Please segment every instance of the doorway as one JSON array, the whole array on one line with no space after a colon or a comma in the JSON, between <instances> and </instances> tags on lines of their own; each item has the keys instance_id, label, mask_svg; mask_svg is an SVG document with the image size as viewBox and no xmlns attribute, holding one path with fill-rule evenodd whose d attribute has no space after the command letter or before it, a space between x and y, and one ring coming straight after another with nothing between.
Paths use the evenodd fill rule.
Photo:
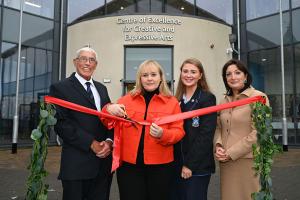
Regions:
<instances>
[{"instance_id":1,"label":"doorway","mask_svg":"<svg viewBox=\"0 0 300 200\"><path fill-rule=\"evenodd\" d=\"M173 46L125 46L125 56L124 79L122 80L123 84L123 95L127 93L134 88L137 70L140 64L144 61L149 59L156 60L162 67L165 73L166 79L170 88L172 92L174 92L173 77Z\"/></svg>"}]
</instances>

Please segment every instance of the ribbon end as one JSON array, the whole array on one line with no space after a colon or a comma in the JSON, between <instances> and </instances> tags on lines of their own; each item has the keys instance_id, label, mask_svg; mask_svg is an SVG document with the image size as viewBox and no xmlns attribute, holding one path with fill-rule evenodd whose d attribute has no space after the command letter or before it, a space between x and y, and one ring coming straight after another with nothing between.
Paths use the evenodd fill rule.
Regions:
<instances>
[{"instance_id":1,"label":"ribbon end","mask_svg":"<svg viewBox=\"0 0 300 200\"><path fill-rule=\"evenodd\" d=\"M48 100L49 102L49 97L51 96L44 96L44 102L49 103Z\"/></svg>"},{"instance_id":2,"label":"ribbon end","mask_svg":"<svg viewBox=\"0 0 300 200\"><path fill-rule=\"evenodd\" d=\"M264 96L260 96L260 97L259 101L263 104L266 104L266 97Z\"/></svg>"},{"instance_id":3,"label":"ribbon end","mask_svg":"<svg viewBox=\"0 0 300 200\"><path fill-rule=\"evenodd\" d=\"M111 173L115 172L120 166L121 164L119 160L113 160L111 169Z\"/></svg>"}]
</instances>

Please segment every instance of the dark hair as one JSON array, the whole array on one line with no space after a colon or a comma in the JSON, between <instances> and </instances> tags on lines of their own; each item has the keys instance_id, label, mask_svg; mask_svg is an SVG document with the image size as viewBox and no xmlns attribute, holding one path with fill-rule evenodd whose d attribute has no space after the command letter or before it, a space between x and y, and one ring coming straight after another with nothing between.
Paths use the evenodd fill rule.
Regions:
<instances>
[{"instance_id":1,"label":"dark hair","mask_svg":"<svg viewBox=\"0 0 300 200\"><path fill-rule=\"evenodd\" d=\"M249 88L252 83L252 77L248 70L246 66L242 61L234 59L232 59L230 60L224 64L222 71L222 76L223 80L226 90L226 94L230 96L234 95L233 94L232 90L228 84L227 82L226 75L227 68L231 65L234 65L241 71L245 74L247 78L246 80L247 80L243 88L239 91L240 93L244 91L245 89Z\"/></svg>"}]
</instances>

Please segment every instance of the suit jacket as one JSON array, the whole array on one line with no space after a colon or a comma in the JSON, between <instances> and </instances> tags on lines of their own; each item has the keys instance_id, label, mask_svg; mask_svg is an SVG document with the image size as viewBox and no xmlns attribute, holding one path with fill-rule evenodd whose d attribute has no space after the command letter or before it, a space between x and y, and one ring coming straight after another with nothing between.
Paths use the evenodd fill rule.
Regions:
<instances>
[{"instance_id":1,"label":"suit jacket","mask_svg":"<svg viewBox=\"0 0 300 200\"><path fill-rule=\"evenodd\" d=\"M250 105L244 105L242 106L236 107L219 111L218 123L215 135L214 143L217 144L217 143L222 145L232 159L232 160L236 160L240 158L253 158L252 147L257 141L257 132L252 121L251 115L252 111ZM239 94L236 100L239 100L251 97L258 96L265 96L267 100L267 106L269 103L267 96L263 93L250 87ZM226 96L221 100L220 104L227 103L234 101L233 96Z\"/></svg>"},{"instance_id":2,"label":"suit jacket","mask_svg":"<svg viewBox=\"0 0 300 200\"><path fill-rule=\"evenodd\" d=\"M56 112L57 123L55 126L56 133L61 137L63 141L61 157L61 164L60 168L59 179L64 180L79 180L95 178L99 173L108 174L110 173L111 163L111 156L104 159L98 158L90 148L90 146L93 140L102 141L108 138L113 138L113 132L107 129L101 122L97 116L90 115L57 106L56 107ZM84 87L80 83L73 73L70 77L50 86L50 96L62 99L74 103L90 108L96 109L94 102L89 97ZM101 99L101 107L110 102L110 99L106 87L102 84L93 80L93 81Z\"/></svg>"},{"instance_id":3,"label":"suit jacket","mask_svg":"<svg viewBox=\"0 0 300 200\"><path fill-rule=\"evenodd\" d=\"M217 113L209 114L184 120L184 129L186 134L182 141L178 144L176 144L176 151L177 157L180 156L178 159L180 163L192 170L193 174L210 174L215 172L215 163L213 153L213 140L216 127L217 117ZM202 91L200 88L197 88L190 100L185 105L182 99L181 104L181 108L182 112L186 112L194 110L208 107L216 105L216 100L215 96L211 93Z\"/></svg>"},{"instance_id":4,"label":"suit jacket","mask_svg":"<svg viewBox=\"0 0 300 200\"><path fill-rule=\"evenodd\" d=\"M163 129L162 137L158 139L150 136L150 126L145 127L144 143L143 147L144 161L145 165L152 165L163 164L171 162L174 160L173 149L173 144L181 140L184 135L183 126L183 121L176 121L176 122L160 125ZM129 94L117 100L119 104L124 104L129 118L139 121L143 120L145 115L145 111L147 111L147 115L146 120L150 121L154 118L180 113L179 103L175 97L169 97L159 94L155 94L151 99L147 107L143 96L141 94L133 96ZM121 160L132 164L136 164L138 154L138 150L143 129L142 125L135 125L137 126L122 127L121 144Z\"/></svg>"},{"instance_id":5,"label":"suit jacket","mask_svg":"<svg viewBox=\"0 0 300 200\"><path fill-rule=\"evenodd\" d=\"M220 172L221 196L223 200L251 200L251 193L259 191L259 176L254 176L255 172L253 168L253 160L252 145L257 142L257 132L253 123L251 115L252 111L250 105L245 105L219 111L217 127L215 134L215 139L214 143L222 145L232 159L227 162L219 162ZM221 101L221 104L256 96L266 96L265 94L251 87L250 87L239 94L235 99L231 96L226 95ZM267 105L269 105L268 98L267 100Z\"/></svg>"}]
</instances>

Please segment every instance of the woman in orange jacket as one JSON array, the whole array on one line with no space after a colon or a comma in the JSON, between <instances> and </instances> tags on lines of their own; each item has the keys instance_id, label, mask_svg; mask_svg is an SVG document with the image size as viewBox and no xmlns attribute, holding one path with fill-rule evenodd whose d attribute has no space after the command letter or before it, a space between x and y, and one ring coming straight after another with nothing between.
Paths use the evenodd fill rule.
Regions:
<instances>
[{"instance_id":1,"label":"woman in orange jacket","mask_svg":"<svg viewBox=\"0 0 300 200\"><path fill-rule=\"evenodd\" d=\"M124 126L121 128L120 149L121 147L120 158L122 162L121 167L117 169L117 178L121 200L164 200L168 199L171 178L174 171L173 158L173 145L183 138L184 134L183 125L183 121L177 121L172 123L157 126L154 122L149 126L145 126L137 124L129 126ZM125 116L136 121L141 121L145 120L150 121L155 118L176 114L181 112L179 104L176 98L172 96L166 82L162 67L155 60L145 60L139 67L136 77L136 87L128 94L118 100L118 104L111 104L106 107L106 111L114 115L122 117Z\"/></svg>"}]
</instances>

